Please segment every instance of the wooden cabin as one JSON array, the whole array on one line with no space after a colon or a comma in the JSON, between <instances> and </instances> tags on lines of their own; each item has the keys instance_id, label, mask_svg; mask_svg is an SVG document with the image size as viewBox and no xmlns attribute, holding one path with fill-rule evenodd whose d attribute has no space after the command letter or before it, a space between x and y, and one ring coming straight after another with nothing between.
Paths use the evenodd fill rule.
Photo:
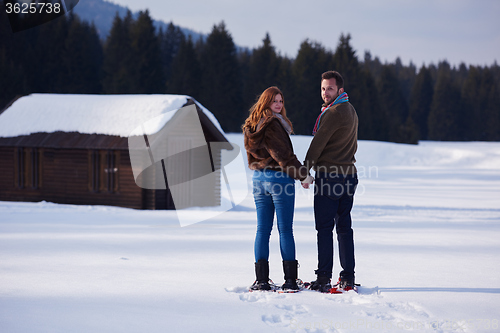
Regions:
<instances>
[{"instance_id":1,"label":"wooden cabin","mask_svg":"<svg viewBox=\"0 0 500 333\"><path fill-rule=\"evenodd\" d=\"M57 203L85 205L107 205L143 209L172 209L199 206L216 205L220 204L220 175L214 166L220 165L220 157L218 153L210 156L213 174L210 199L197 200L201 189L191 186L186 186L179 190L175 204L168 183L162 188L144 188L138 185L137 177L132 168L129 150L129 141L134 130L146 123L170 113L166 123L160 124L148 136L152 138L168 125L170 135L160 136L163 146L176 152L165 152L170 154L189 149L192 142L227 142L224 133L213 114L189 96L175 95L94 95L33 94L17 99L0 113L0 201L27 201L32 202L45 201ZM183 173L196 171L196 158L191 153L185 161L176 161L167 165L167 173L172 173L172 167ZM193 127L180 116L178 110L190 105L195 107L201 129ZM161 177L161 169L155 168L148 176Z\"/></svg>"}]
</instances>

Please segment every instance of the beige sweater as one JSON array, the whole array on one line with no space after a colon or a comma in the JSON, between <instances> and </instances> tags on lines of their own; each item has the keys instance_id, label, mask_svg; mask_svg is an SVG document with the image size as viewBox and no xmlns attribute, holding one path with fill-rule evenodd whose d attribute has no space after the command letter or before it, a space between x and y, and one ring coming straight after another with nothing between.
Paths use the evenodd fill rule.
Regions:
<instances>
[{"instance_id":1,"label":"beige sweater","mask_svg":"<svg viewBox=\"0 0 500 333\"><path fill-rule=\"evenodd\" d=\"M323 114L317 131L311 143L305 159L304 165L308 168L312 168L317 172L336 173L346 175L351 174L355 174L357 171L354 164L356 161L354 156L357 150L358 119L357 114L354 108L348 101L331 107Z\"/></svg>"}]
</instances>

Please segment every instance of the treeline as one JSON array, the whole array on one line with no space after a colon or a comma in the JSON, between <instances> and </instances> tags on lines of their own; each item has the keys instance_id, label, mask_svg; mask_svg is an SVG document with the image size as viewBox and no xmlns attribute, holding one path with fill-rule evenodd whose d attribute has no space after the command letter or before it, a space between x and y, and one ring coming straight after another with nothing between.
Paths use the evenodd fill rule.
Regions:
<instances>
[{"instance_id":1,"label":"treeline","mask_svg":"<svg viewBox=\"0 0 500 333\"><path fill-rule=\"evenodd\" d=\"M392 63L382 63L368 52L360 60L350 45L350 35L341 35L336 50L329 50L317 42L304 40L294 60L276 52L269 35L265 36L262 45L252 50L237 48L223 23L217 24L206 38L195 42L184 36L180 29L171 24L166 31L156 31L148 11L141 12L135 20L130 13L124 18L116 16L108 38L101 42L94 26L70 14L35 28L12 34L4 9L0 10L0 109L17 96L35 92L56 93L129 94L184 94L192 96L213 112L226 132L238 132L258 94L271 85L276 85L283 91L288 114L294 125L296 134L310 135L322 102L320 95L320 77L323 72L330 69L338 70L345 77L345 88L359 115L359 139L414 143L420 140L500 140L500 68L496 63L488 67L469 66L462 64L457 68L451 67L446 61L417 68L413 65L404 66L399 59Z\"/></svg>"}]
</instances>

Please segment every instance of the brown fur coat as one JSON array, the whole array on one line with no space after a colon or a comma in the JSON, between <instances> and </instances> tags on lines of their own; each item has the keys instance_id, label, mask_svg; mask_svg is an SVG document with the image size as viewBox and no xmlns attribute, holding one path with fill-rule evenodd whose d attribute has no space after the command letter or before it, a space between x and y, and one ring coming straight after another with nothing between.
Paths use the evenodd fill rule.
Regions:
<instances>
[{"instance_id":1,"label":"brown fur coat","mask_svg":"<svg viewBox=\"0 0 500 333\"><path fill-rule=\"evenodd\" d=\"M249 168L253 170L271 169L285 172L294 179L302 180L306 178L308 174L308 170L298 160L294 153L292 143L288 134L278 117L274 116L270 116L261 121L254 132L249 128L244 128L244 143L247 153Z\"/></svg>"}]
</instances>

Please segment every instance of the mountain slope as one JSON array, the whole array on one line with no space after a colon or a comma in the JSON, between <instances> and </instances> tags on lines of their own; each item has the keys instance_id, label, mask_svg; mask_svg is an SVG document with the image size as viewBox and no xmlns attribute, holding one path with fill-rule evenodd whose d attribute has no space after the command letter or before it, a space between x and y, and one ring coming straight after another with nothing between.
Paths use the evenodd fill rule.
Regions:
<instances>
[{"instance_id":1,"label":"mountain slope","mask_svg":"<svg viewBox=\"0 0 500 333\"><path fill-rule=\"evenodd\" d=\"M121 18L126 15L128 9L129 8L103 0L85 0L78 3L72 11L79 16L82 20L94 23L101 38L105 40L112 26L113 20L117 12ZM204 35L189 29L180 27L183 33L187 36L191 36L194 42ZM154 20L157 30L161 27L165 31L169 24L158 20ZM138 12L133 12L133 18L137 17Z\"/></svg>"}]
</instances>

